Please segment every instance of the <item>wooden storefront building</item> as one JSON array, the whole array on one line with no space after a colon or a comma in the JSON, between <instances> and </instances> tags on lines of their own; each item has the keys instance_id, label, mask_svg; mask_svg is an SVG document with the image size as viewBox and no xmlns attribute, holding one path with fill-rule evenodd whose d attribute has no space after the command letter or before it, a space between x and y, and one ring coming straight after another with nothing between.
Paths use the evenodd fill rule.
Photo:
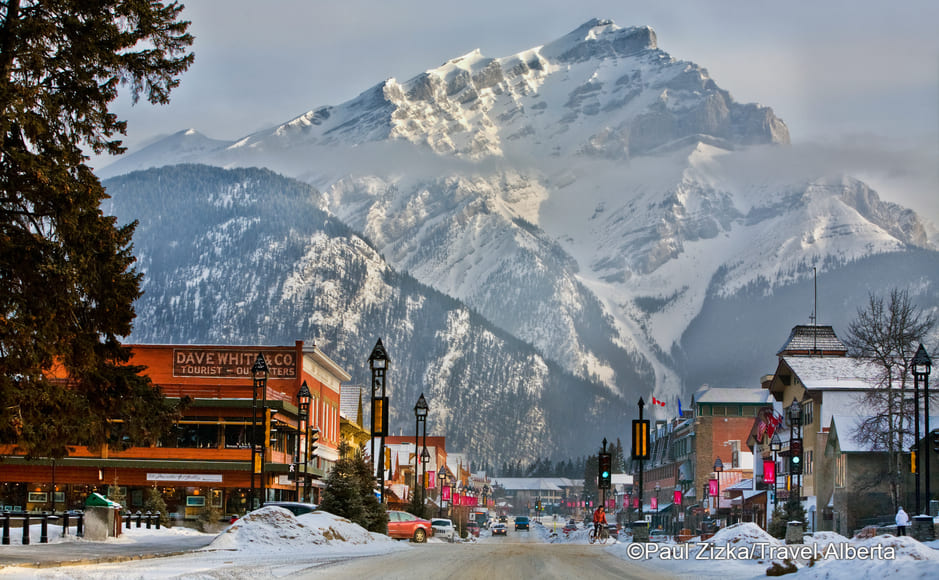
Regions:
<instances>
[{"instance_id":1,"label":"wooden storefront building","mask_svg":"<svg viewBox=\"0 0 939 580\"><path fill-rule=\"evenodd\" d=\"M152 446L113 450L106 446L96 451L82 446L70 446L68 456L56 460L26 459L11 445L0 445L0 504L4 507L43 511L80 508L91 492L123 497L125 506L134 511L143 508L147 489L159 489L170 513L180 518L193 518L210 505L225 513L240 514L248 511L252 500L303 500L318 503L322 480L338 457L340 434L340 384L351 376L316 347L299 341L292 346L130 345L133 355L130 364L148 367L144 371L169 399L192 398L182 417L168 435ZM260 354L268 367L265 389L259 389L255 403L252 367ZM310 392L309 422L300 424L298 393L305 382ZM253 469L251 442L265 440L263 466ZM265 432L265 416L270 413L270 429Z\"/></svg>"}]
</instances>

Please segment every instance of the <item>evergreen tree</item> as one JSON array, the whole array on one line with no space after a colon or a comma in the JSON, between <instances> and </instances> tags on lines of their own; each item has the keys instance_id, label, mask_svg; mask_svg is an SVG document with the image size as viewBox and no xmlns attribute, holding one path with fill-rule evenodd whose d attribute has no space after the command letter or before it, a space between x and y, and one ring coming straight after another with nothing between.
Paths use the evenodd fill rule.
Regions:
<instances>
[{"instance_id":1,"label":"evergreen tree","mask_svg":"<svg viewBox=\"0 0 939 580\"><path fill-rule=\"evenodd\" d=\"M187 31L189 22L179 20L182 5L152 1L9 0L0 2L0 402L0 442L16 443L30 456L64 457L67 444L145 444L154 441L173 420L175 411L147 379L135 375L142 369L124 366L130 355L118 340L130 333L134 316L133 303L140 295L140 276L135 270L130 240L136 224L117 226L113 217L103 215L99 205L108 195L88 166L83 147L94 152L116 154L125 150L115 135L124 134L127 125L108 110L121 85L128 85L134 102L143 94L151 104L165 104L194 57L186 52L194 39ZM67 383L53 382L52 375Z\"/></svg>"},{"instance_id":2,"label":"evergreen tree","mask_svg":"<svg viewBox=\"0 0 939 580\"><path fill-rule=\"evenodd\" d=\"M374 493L370 467L361 448L351 451L347 442L341 442L339 448L340 459L336 463L326 479L320 509L330 513L344 517L370 531L384 534L387 533L387 514Z\"/></svg>"}]
</instances>

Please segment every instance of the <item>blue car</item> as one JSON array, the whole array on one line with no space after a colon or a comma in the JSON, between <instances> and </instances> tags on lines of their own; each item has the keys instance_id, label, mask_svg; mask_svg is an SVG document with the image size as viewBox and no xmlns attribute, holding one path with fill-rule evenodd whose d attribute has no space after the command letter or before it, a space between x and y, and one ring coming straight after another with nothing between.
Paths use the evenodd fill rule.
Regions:
<instances>
[{"instance_id":1,"label":"blue car","mask_svg":"<svg viewBox=\"0 0 939 580\"><path fill-rule=\"evenodd\" d=\"M530 529L529 518L526 516L516 516L515 519L515 531L522 530L526 530L526 531Z\"/></svg>"}]
</instances>

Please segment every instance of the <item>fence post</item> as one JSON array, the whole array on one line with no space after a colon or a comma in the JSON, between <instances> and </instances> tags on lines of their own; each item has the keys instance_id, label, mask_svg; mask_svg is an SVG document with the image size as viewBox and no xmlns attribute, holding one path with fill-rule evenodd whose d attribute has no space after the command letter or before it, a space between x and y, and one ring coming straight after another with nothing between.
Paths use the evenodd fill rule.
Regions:
<instances>
[{"instance_id":1,"label":"fence post","mask_svg":"<svg viewBox=\"0 0 939 580\"><path fill-rule=\"evenodd\" d=\"M139 510L137 510L136 515L136 528L141 528L142 512Z\"/></svg>"},{"instance_id":2,"label":"fence post","mask_svg":"<svg viewBox=\"0 0 939 580\"><path fill-rule=\"evenodd\" d=\"M132 512L129 510L127 510L124 515L125 519L126 519L125 523L125 527L126 529L130 529L131 528Z\"/></svg>"},{"instance_id":3,"label":"fence post","mask_svg":"<svg viewBox=\"0 0 939 580\"><path fill-rule=\"evenodd\" d=\"M43 544L48 543L48 514L45 512L43 512L41 518L41 528L40 543Z\"/></svg>"},{"instance_id":4,"label":"fence post","mask_svg":"<svg viewBox=\"0 0 939 580\"><path fill-rule=\"evenodd\" d=\"M10 513L5 511L3 514L2 533L2 545L10 545Z\"/></svg>"},{"instance_id":5,"label":"fence post","mask_svg":"<svg viewBox=\"0 0 939 580\"><path fill-rule=\"evenodd\" d=\"M64 510L63 513L63 530L62 535L64 536L68 535L69 517L69 515L68 510Z\"/></svg>"},{"instance_id":6,"label":"fence post","mask_svg":"<svg viewBox=\"0 0 939 580\"><path fill-rule=\"evenodd\" d=\"M76 537L83 537L83 527L84 513L83 511L78 514L77 518L76 531Z\"/></svg>"},{"instance_id":7,"label":"fence post","mask_svg":"<svg viewBox=\"0 0 939 580\"><path fill-rule=\"evenodd\" d=\"M146 513L146 529L151 529L152 512L149 509Z\"/></svg>"},{"instance_id":8,"label":"fence post","mask_svg":"<svg viewBox=\"0 0 939 580\"><path fill-rule=\"evenodd\" d=\"M30 541L29 530L29 512L24 512L23 532L22 537L22 545L29 545Z\"/></svg>"},{"instance_id":9,"label":"fence post","mask_svg":"<svg viewBox=\"0 0 939 580\"><path fill-rule=\"evenodd\" d=\"M155 526L158 531L159 531L161 522L160 521L161 516L161 512L157 511L155 514L156 517L155 522Z\"/></svg>"}]
</instances>

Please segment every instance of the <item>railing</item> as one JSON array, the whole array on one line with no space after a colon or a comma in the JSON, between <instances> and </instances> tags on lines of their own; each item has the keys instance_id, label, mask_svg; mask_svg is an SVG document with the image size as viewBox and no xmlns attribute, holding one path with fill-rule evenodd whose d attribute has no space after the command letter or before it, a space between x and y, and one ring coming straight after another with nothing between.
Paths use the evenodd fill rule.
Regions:
<instances>
[{"instance_id":1,"label":"railing","mask_svg":"<svg viewBox=\"0 0 939 580\"><path fill-rule=\"evenodd\" d=\"M4 511L2 515L2 538L0 541L3 545L10 545L10 519L23 520L22 529L22 545L30 545L30 521L31 517L37 517L41 520L40 537L39 543L48 543L48 526L49 520L57 520L60 516L44 512L38 515L27 512L14 512ZM76 526L76 536L83 537L83 518L84 514L80 512L77 514L66 512L61 515L63 526L63 535L68 535L70 517L77 517Z\"/></svg>"}]
</instances>

